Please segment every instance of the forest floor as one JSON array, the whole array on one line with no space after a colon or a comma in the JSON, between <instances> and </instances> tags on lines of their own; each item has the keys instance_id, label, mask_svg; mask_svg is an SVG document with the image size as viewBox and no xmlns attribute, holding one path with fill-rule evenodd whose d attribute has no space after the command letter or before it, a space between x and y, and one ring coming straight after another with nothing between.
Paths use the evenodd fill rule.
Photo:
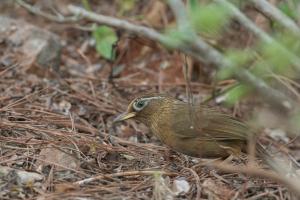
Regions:
<instances>
[{"instance_id":1,"label":"forest floor","mask_svg":"<svg viewBox=\"0 0 300 200\"><path fill-rule=\"evenodd\" d=\"M116 116L126 110L128 104L134 97L144 93L157 92L167 93L186 101L186 83L182 70L186 63L190 65L191 83L191 90L197 103L211 97L214 92L224 91L235 83L235 80L215 81L215 70L210 66L184 57L181 53L168 50L152 41L119 31L119 40L116 46L116 58L113 62L102 58L95 49L95 42L90 31L93 23L84 20L73 23L58 23L30 13L25 9L9 1L2 1L0 5L0 24L5 30L0 31L0 97L0 199L164 199L293 199L287 188L271 180L261 177L252 177L237 172L226 173L202 164L210 160L190 157L171 151L154 137L145 126L133 121L129 121L113 126L112 121ZM91 1L92 11L111 16L122 16L133 21L139 21L139 17L143 15L143 23L159 29L174 22L165 4L155 0L139 1L133 6L128 8L117 1ZM253 37L235 23L224 38L220 38L218 42L226 46L241 47L251 44ZM261 137L264 144L272 143L284 146L285 150L290 152L296 160L300 158L300 141L280 133L273 137L264 133ZM252 110L260 107L262 103L250 97L229 108L218 104L219 109L244 120L248 119ZM33 6L55 7L59 12L68 14L65 8L69 3L76 4L82 1L30 1ZM40 52L38 44L44 41L48 44L52 44L51 49L46 51L46 59L54 55L53 62L48 65L39 60ZM56 58L56 41L62 44L60 56ZM232 164L236 166L244 166L243 162L234 160ZM217 105L213 97L209 105Z\"/></svg>"}]
</instances>

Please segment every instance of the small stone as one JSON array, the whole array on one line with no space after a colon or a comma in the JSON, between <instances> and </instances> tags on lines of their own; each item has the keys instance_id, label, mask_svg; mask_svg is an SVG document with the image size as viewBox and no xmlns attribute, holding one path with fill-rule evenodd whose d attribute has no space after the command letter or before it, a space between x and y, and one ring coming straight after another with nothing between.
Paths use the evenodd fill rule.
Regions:
<instances>
[{"instance_id":1,"label":"small stone","mask_svg":"<svg viewBox=\"0 0 300 200\"><path fill-rule=\"evenodd\" d=\"M173 190L175 194L176 195L183 194L187 193L190 189L190 184L184 179L176 179L178 180L174 180L173 185Z\"/></svg>"}]
</instances>

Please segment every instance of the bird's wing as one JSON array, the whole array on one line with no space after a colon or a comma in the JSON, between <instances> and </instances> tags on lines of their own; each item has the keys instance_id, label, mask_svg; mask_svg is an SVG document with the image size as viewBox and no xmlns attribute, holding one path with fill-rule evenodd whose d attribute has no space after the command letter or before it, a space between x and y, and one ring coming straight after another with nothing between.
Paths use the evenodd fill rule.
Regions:
<instances>
[{"instance_id":1,"label":"bird's wing","mask_svg":"<svg viewBox=\"0 0 300 200\"><path fill-rule=\"evenodd\" d=\"M172 121L172 129L175 130L175 134L179 137L186 138L194 137L199 139L208 140L216 140L220 141L231 140L246 140L250 131L247 125L230 116L231 115L224 114L216 110L210 108L197 106L193 106L191 110L190 108L184 109L180 109L174 110L175 113L173 114L174 118ZM181 105L184 106L189 106L187 105Z\"/></svg>"}]
</instances>

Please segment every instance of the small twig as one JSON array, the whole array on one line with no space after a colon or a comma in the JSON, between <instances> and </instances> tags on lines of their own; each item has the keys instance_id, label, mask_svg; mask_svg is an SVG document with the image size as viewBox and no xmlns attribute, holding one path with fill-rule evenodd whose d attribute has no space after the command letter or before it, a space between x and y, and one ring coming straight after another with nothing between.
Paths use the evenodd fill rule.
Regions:
<instances>
[{"instance_id":1,"label":"small twig","mask_svg":"<svg viewBox=\"0 0 300 200\"><path fill-rule=\"evenodd\" d=\"M194 199L201 199L201 184L199 176L195 171L194 169L190 168L185 168L185 170L187 170L191 172L195 179L197 191L196 194L196 198Z\"/></svg>"},{"instance_id":2,"label":"small twig","mask_svg":"<svg viewBox=\"0 0 300 200\"><path fill-rule=\"evenodd\" d=\"M235 82L233 83L226 88L222 91L218 93L214 94L211 95L205 98L201 103L201 104L205 104L204 105L208 103L210 100L215 99L217 100L218 98L219 97L223 95L224 95L238 86L239 86L239 83L237 82Z\"/></svg>"},{"instance_id":3,"label":"small twig","mask_svg":"<svg viewBox=\"0 0 300 200\"><path fill-rule=\"evenodd\" d=\"M13 69L14 68L18 67L19 65L20 67L19 63L16 63L8 67L0 72L0 76L4 75L5 73Z\"/></svg>"},{"instance_id":4,"label":"small twig","mask_svg":"<svg viewBox=\"0 0 300 200\"><path fill-rule=\"evenodd\" d=\"M300 168L300 164L293 156L288 153L287 154L290 159L291 159L293 164L294 164L299 168Z\"/></svg>"},{"instance_id":5,"label":"small twig","mask_svg":"<svg viewBox=\"0 0 300 200\"><path fill-rule=\"evenodd\" d=\"M27 157L38 160L39 161L52 165L62 168L66 170L68 170L78 173L76 174L80 174L85 176L89 175L85 173L77 170L70 167L66 166L50 161L49 161L45 159L41 159L35 156L30 156L28 155Z\"/></svg>"},{"instance_id":6,"label":"small twig","mask_svg":"<svg viewBox=\"0 0 300 200\"><path fill-rule=\"evenodd\" d=\"M5 106L1 108L0 107L0 111L5 111L12 108L13 107L14 107L27 101L26 99L31 98L29 97L33 97L38 94L48 89L49 89L49 87L45 87L47 88L44 88L40 90L34 92L30 94L26 95L23 97L13 102L12 103Z\"/></svg>"},{"instance_id":7,"label":"small twig","mask_svg":"<svg viewBox=\"0 0 300 200\"><path fill-rule=\"evenodd\" d=\"M112 178L126 176L137 176L150 175L154 175L154 174L159 172L160 174L165 175L171 176L175 176L178 174L174 173L161 171L130 171L126 172L121 172L112 174L100 175L93 177L74 182L74 184L83 185L90 183L94 181L99 180L105 178Z\"/></svg>"},{"instance_id":8,"label":"small twig","mask_svg":"<svg viewBox=\"0 0 300 200\"><path fill-rule=\"evenodd\" d=\"M292 178L288 178L284 176L279 174L254 167L241 167L233 166L228 164L217 162L213 162L206 165L208 166L215 167L222 171L232 173L241 173L249 175L255 177L266 178L271 180L276 181L282 184L288 188L292 191L299 197L300 197L300 182L298 179Z\"/></svg>"},{"instance_id":9,"label":"small twig","mask_svg":"<svg viewBox=\"0 0 300 200\"><path fill-rule=\"evenodd\" d=\"M260 193L249 198L246 199L248 200L252 200L265 199L262 197L266 196L279 192L279 189L272 191L268 191L261 193Z\"/></svg>"},{"instance_id":10,"label":"small twig","mask_svg":"<svg viewBox=\"0 0 300 200\"><path fill-rule=\"evenodd\" d=\"M145 183L149 182L152 178L153 177L149 177L147 178L140 183L134 187L132 188L128 191L126 192L132 192L137 190L142 187ZM149 187L148 185L147 187Z\"/></svg>"},{"instance_id":11,"label":"small twig","mask_svg":"<svg viewBox=\"0 0 300 200\"><path fill-rule=\"evenodd\" d=\"M216 170L212 170L211 172L210 170L210 175L214 176L216 178L221 181L225 183L230 184L230 181L226 180L226 179L216 173Z\"/></svg>"},{"instance_id":12,"label":"small twig","mask_svg":"<svg viewBox=\"0 0 300 200\"><path fill-rule=\"evenodd\" d=\"M255 134L249 134L248 137L247 144L248 142L247 146L248 158L248 167L251 167L255 165L256 164L255 160L256 148L256 139Z\"/></svg>"},{"instance_id":13,"label":"small twig","mask_svg":"<svg viewBox=\"0 0 300 200\"><path fill-rule=\"evenodd\" d=\"M67 17L62 16L64 15L52 15L48 13L42 11L38 8L26 3L22 0L15 0L17 4L18 4L26 9L30 12L37 15L41 16L49 20L54 21L60 23L75 22L79 20L81 19L77 16Z\"/></svg>"},{"instance_id":14,"label":"small twig","mask_svg":"<svg viewBox=\"0 0 300 200\"><path fill-rule=\"evenodd\" d=\"M281 76L271 72L269 76L274 78L275 79L290 91L298 98L298 100L300 99L300 95L296 87L295 89L291 84L292 80L291 82L289 78L285 76Z\"/></svg>"}]
</instances>

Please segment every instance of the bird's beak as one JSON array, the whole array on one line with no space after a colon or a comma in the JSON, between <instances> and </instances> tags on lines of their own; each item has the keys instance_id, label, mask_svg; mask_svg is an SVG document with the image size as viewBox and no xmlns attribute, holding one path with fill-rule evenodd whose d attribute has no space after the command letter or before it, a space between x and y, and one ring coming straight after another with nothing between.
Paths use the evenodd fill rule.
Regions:
<instances>
[{"instance_id":1,"label":"bird's beak","mask_svg":"<svg viewBox=\"0 0 300 200\"><path fill-rule=\"evenodd\" d=\"M128 113L129 112L125 112L121 114L113 120L113 123L121 122L122 121L132 118L136 116L136 112L132 112Z\"/></svg>"}]
</instances>

